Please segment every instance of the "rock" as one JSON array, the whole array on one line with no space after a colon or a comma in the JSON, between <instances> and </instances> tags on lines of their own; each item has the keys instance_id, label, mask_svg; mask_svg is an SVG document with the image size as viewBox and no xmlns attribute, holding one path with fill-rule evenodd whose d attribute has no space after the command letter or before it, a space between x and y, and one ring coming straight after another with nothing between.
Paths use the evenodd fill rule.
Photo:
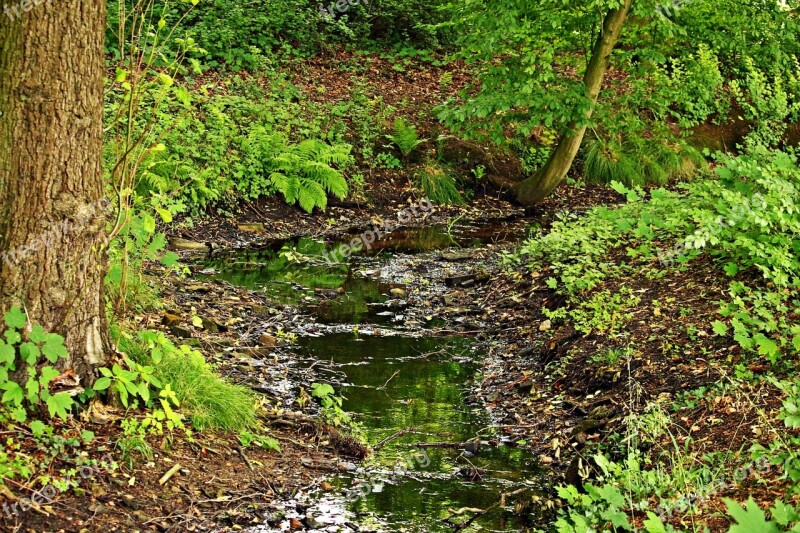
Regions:
<instances>
[{"instance_id":1,"label":"rock","mask_svg":"<svg viewBox=\"0 0 800 533\"><path fill-rule=\"evenodd\" d=\"M267 334L263 334L259 337L259 341L262 346L267 348L271 348L275 347L278 343L278 339L275 337Z\"/></svg>"},{"instance_id":2,"label":"rock","mask_svg":"<svg viewBox=\"0 0 800 533\"><path fill-rule=\"evenodd\" d=\"M390 295L395 298L405 299L408 296L407 291L401 288L394 288L390 290Z\"/></svg>"},{"instance_id":3,"label":"rock","mask_svg":"<svg viewBox=\"0 0 800 533\"><path fill-rule=\"evenodd\" d=\"M260 223L239 223L238 226L239 231L250 232L261 233L265 232L265 228L264 224Z\"/></svg>"},{"instance_id":4,"label":"rock","mask_svg":"<svg viewBox=\"0 0 800 533\"><path fill-rule=\"evenodd\" d=\"M213 247L209 242L208 244L175 237L169 239L169 244L171 248L181 251L202 252L211 252Z\"/></svg>"},{"instance_id":5,"label":"rock","mask_svg":"<svg viewBox=\"0 0 800 533\"><path fill-rule=\"evenodd\" d=\"M441 253L441 257L443 260L452 262L463 261L468 260L472 258L473 254L469 252L458 252L460 251L450 252L446 251Z\"/></svg>"},{"instance_id":6,"label":"rock","mask_svg":"<svg viewBox=\"0 0 800 533\"><path fill-rule=\"evenodd\" d=\"M171 327L178 326L181 322L181 318L177 315L165 312L162 318L162 325L164 325L171 328Z\"/></svg>"},{"instance_id":7,"label":"rock","mask_svg":"<svg viewBox=\"0 0 800 533\"><path fill-rule=\"evenodd\" d=\"M228 332L228 327L214 320L202 317L201 318L203 329L210 333Z\"/></svg>"},{"instance_id":8,"label":"rock","mask_svg":"<svg viewBox=\"0 0 800 533\"><path fill-rule=\"evenodd\" d=\"M187 339L192 338L192 334L191 330L183 327L175 326L171 326L169 329L172 334L177 337Z\"/></svg>"},{"instance_id":9,"label":"rock","mask_svg":"<svg viewBox=\"0 0 800 533\"><path fill-rule=\"evenodd\" d=\"M133 495L127 494L122 494L122 503L126 506L132 509L139 509L143 507L136 499Z\"/></svg>"}]
</instances>

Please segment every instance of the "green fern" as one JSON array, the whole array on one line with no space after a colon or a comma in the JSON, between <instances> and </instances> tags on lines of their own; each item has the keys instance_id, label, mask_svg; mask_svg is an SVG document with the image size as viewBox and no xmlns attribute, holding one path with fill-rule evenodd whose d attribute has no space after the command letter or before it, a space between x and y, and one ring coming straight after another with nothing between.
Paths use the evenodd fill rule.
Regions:
<instances>
[{"instance_id":1,"label":"green fern","mask_svg":"<svg viewBox=\"0 0 800 533\"><path fill-rule=\"evenodd\" d=\"M236 168L237 189L244 199L251 200L266 195L280 193L290 205L299 204L301 208L310 213L317 207L324 211L327 206L328 194L343 199L347 194L349 189L341 171L353 162L350 145L342 143L331 145L319 140L306 140L296 144L289 144L284 135L260 126L251 130L241 143L241 149L245 156Z\"/></svg>"},{"instance_id":2,"label":"green fern","mask_svg":"<svg viewBox=\"0 0 800 533\"><path fill-rule=\"evenodd\" d=\"M296 145L288 146L284 152L273 159L273 169L269 177L271 183L290 205L298 203L302 209L310 213L317 207L324 211L327 206L327 200L329 193L343 200L348 192L348 187L345 179L340 170L354 160L350 154L351 146L343 144L332 145L316 140L307 140Z\"/></svg>"},{"instance_id":3,"label":"green fern","mask_svg":"<svg viewBox=\"0 0 800 533\"><path fill-rule=\"evenodd\" d=\"M394 122L392 135L386 135L387 139L391 140L397 147L405 158L406 158L420 145L427 141L427 139L420 139L415 126L403 118L397 118Z\"/></svg>"}]
</instances>

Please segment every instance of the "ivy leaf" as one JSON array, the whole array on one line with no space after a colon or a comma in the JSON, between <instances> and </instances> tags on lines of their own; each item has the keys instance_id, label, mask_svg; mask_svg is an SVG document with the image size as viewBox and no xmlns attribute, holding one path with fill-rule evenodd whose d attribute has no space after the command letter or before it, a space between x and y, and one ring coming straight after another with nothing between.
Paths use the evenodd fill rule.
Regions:
<instances>
[{"instance_id":1,"label":"ivy leaf","mask_svg":"<svg viewBox=\"0 0 800 533\"><path fill-rule=\"evenodd\" d=\"M765 514L759 507L757 503L750 497L745 504L745 509L736 502L727 498L723 499L728 509L728 513L738 522L730 527L729 533L750 533L754 532L765 533L780 533L776 523L771 521L767 522Z\"/></svg>"},{"instance_id":2,"label":"ivy leaf","mask_svg":"<svg viewBox=\"0 0 800 533\"><path fill-rule=\"evenodd\" d=\"M81 433L81 440L85 442L85 443L89 443L94 439L95 435L95 433L89 430L82 430Z\"/></svg>"},{"instance_id":3,"label":"ivy leaf","mask_svg":"<svg viewBox=\"0 0 800 533\"><path fill-rule=\"evenodd\" d=\"M63 344L63 338L58 335L48 334L45 343L42 348L43 353L51 363L55 363L60 359L67 358L69 354L66 348Z\"/></svg>"},{"instance_id":4,"label":"ivy leaf","mask_svg":"<svg viewBox=\"0 0 800 533\"><path fill-rule=\"evenodd\" d=\"M68 414L67 410L73 406L74 402L72 398L67 394L63 392L49 396L46 401L47 406L51 417L58 416L63 420L67 419Z\"/></svg>"},{"instance_id":5,"label":"ivy leaf","mask_svg":"<svg viewBox=\"0 0 800 533\"><path fill-rule=\"evenodd\" d=\"M5 336L8 344L15 345L21 343L21 335L16 330L10 329L5 332Z\"/></svg>"},{"instance_id":6,"label":"ivy leaf","mask_svg":"<svg viewBox=\"0 0 800 533\"><path fill-rule=\"evenodd\" d=\"M779 347L774 341L762 334L759 334L754 337L755 342L759 346L758 353L767 357L770 361L774 361L779 354Z\"/></svg>"},{"instance_id":7,"label":"ivy leaf","mask_svg":"<svg viewBox=\"0 0 800 533\"><path fill-rule=\"evenodd\" d=\"M39 344L44 342L46 338L46 333L43 327L39 325L33 327L29 335L29 339L33 342Z\"/></svg>"},{"instance_id":8,"label":"ivy leaf","mask_svg":"<svg viewBox=\"0 0 800 533\"><path fill-rule=\"evenodd\" d=\"M27 321L26 316L17 306L11 308L8 312L4 313L4 318L6 323L9 327L19 329L23 329L26 325Z\"/></svg>"},{"instance_id":9,"label":"ivy leaf","mask_svg":"<svg viewBox=\"0 0 800 533\"><path fill-rule=\"evenodd\" d=\"M7 344L0 339L0 364L13 365L16 355L14 348L12 345Z\"/></svg>"},{"instance_id":10,"label":"ivy leaf","mask_svg":"<svg viewBox=\"0 0 800 533\"><path fill-rule=\"evenodd\" d=\"M5 389L5 392L0 400L4 404L10 404L16 407L21 405L24 399L25 392L20 385L13 381L9 381L3 384L2 388Z\"/></svg>"},{"instance_id":11,"label":"ivy leaf","mask_svg":"<svg viewBox=\"0 0 800 533\"><path fill-rule=\"evenodd\" d=\"M722 336L726 335L728 328L726 324L718 320L712 323L712 328L715 334Z\"/></svg>"},{"instance_id":12,"label":"ivy leaf","mask_svg":"<svg viewBox=\"0 0 800 533\"><path fill-rule=\"evenodd\" d=\"M39 382L43 388L47 388L51 381L60 375L60 372L56 369L49 366L45 366L42 370L39 378Z\"/></svg>"},{"instance_id":13,"label":"ivy leaf","mask_svg":"<svg viewBox=\"0 0 800 533\"><path fill-rule=\"evenodd\" d=\"M180 257L177 253L171 251L164 254L161 258L161 263L165 266L169 267L173 267L177 264Z\"/></svg>"},{"instance_id":14,"label":"ivy leaf","mask_svg":"<svg viewBox=\"0 0 800 533\"><path fill-rule=\"evenodd\" d=\"M37 345L33 343L29 342L25 342L20 345L20 355L23 360L29 365L35 365L37 361L41 354Z\"/></svg>"},{"instance_id":15,"label":"ivy leaf","mask_svg":"<svg viewBox=\"0 0 800 533\"><path fill-rule=\"evenodd\" d=\"M729 276L734 276L739 272L739 268L737 264L731 262L727 262L724 268L725 273Z\"/></svg>"},{"instance_id":16,"label":"ivy leaf","mask_svg":"<svg viewBox=\"0 0 800 533\"><path fill-rule=\"evenodd\" d=\"M36 420L30 423L29 427L34 436L38 438L43 436L47 428L47 427L42 421Z\"/></svg>"}]
</instances>

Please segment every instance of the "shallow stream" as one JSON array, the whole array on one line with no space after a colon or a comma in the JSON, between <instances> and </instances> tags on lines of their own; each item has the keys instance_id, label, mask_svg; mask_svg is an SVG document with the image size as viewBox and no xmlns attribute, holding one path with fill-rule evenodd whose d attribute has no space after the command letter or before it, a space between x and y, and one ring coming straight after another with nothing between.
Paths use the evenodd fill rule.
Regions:
<instances>
[{"instance_id":1,"label":"shallow stream","mask_svg":"<svg viewBox=\"0 0 800 533\"><path fill-rule=\"evenodd\" d=\"M420 279L404 272L407 265L434 262L442 252L467 256L481 247L524 236L524 226L504 224L448 228L441 226L395 232L367 252L353 255L343 264L330 264L320 259L330 247L310 239L300 239L275 248L215 258L206 264L206 274L249 288L265 291L275 302L302 307L316 323L292 345L296 365L313 368L319 382L332 384L344 405L372 446L389 438L367 461L327 480L327 491L319 490L300 496L288 507L284 519L297 518L313 531L522 531L528 525L514 510L515 504L531 496L540 480L536 461L514 443L503 441L483 405L472 397L469 390L481 372L483 355L471 336L444 335L435 330L440 321L429 316L422 319L407 311L406 295ZM439 297L449 290L438 280L425 289L431 297ZM280 531L280 525L258 528L253 531ZM501 503L501 494L517 493Z\"/></svg>"}]
</instances>

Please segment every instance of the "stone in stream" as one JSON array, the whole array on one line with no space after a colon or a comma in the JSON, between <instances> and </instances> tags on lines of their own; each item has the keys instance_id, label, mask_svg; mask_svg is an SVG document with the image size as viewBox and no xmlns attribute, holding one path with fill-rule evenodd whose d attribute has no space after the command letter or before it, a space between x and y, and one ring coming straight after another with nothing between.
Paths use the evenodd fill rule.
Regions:
<instances>
[{"instance_id":1,"label":"stone in stream","mask_svg":"<svg viewBox=\"0 0 800 533\"><path fill-rule=\"evenodd\" d=\"M395 298L405 299L408 296L407 291L401 288L394 288L390 290L390 295Z\"/></svg>"},{"instance_id":2,"label":"stone in stream","mask_svg":"<svg viewBox=\"0 0 800 533\"><path fill-rule=\"evenodd\" d=\"M200 252L212 252L214 247L212 243L202 243L181 238L174 237L169 239L169 244L171 248L181 251Z\"/></svg>"}]
</instances>

